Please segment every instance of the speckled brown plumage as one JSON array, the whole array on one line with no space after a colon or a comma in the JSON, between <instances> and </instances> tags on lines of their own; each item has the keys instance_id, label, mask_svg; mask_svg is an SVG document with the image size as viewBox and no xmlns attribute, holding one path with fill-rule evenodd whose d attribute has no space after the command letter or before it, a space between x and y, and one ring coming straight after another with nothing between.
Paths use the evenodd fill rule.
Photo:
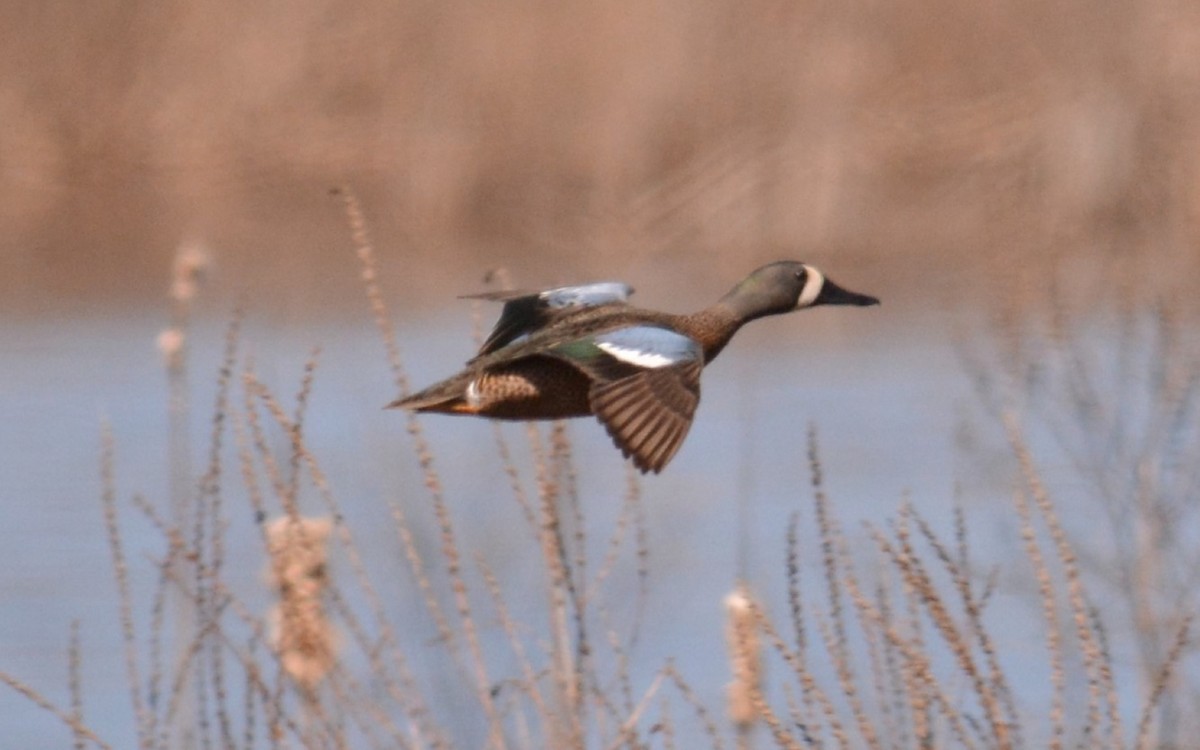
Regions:
<instances>
[{"instance_id":1,"label":"speckled brown plumage","mask_svg":"<svg viewBox=\"0 0 1200 750\"><path fill-rule=\"evenodd\" d=\"M556 419L586 416L592 413L588 395L590 380L577 369L546 357L531 357L517 362L480 373L474 380L479 393L478 404L464 404L466 410L472 413L493 418L516 420L541 419Z\"/></svg>"}]
</instances>

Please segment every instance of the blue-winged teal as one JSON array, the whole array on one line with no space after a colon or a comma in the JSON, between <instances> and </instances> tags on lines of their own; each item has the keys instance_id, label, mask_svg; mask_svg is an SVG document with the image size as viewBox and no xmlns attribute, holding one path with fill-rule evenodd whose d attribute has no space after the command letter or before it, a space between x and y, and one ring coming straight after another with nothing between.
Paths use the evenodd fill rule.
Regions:
<instances>
[{"instance_id":1,"label":"blue-winged teal","mask_svg":"<svg viewBox=\"0 0 1200 750\"><path fill-rule=\"evenodd\" d=\"M782 260L757 269L713 306L692 314L679 315L636 308L625 303L633 289L622 283L602 283L533 292L504 292L475 295L480 298L505 302L499 321L477 354L459 374L388 405L423 412L474 415L513 420L554 419L596 414L622 453L643 472L659 472L677 452L689 429L698 403L700 370L718 354L742 325L754 319L819 305L876 305L879 299L840 288L811 265Z\"/></svg>"}]
</instances>

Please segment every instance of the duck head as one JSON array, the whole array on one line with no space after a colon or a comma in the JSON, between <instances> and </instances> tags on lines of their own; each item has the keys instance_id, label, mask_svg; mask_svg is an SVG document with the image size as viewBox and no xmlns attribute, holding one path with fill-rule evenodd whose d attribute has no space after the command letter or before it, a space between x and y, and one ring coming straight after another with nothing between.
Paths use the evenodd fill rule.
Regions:
<instances>
[{"instance_id":1,"label":"duck head","mask_svg":"<svg viewBox=\"0 0 1200 750\"><path fill-rule=\"evenodd\" d=\"M842 305L867 306L879 304L879 300L872 296L846 290L827 278L821 271L811 265L794 261L778 261L757 269L730 291L721 301L743 322L758 318L821 305Z\"/></svg>"}]
</instances>

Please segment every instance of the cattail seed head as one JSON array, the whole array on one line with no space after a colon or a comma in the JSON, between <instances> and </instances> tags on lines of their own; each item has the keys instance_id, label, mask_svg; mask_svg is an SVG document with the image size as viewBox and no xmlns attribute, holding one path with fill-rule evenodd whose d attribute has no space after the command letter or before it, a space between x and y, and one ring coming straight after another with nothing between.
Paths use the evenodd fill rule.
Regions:
<instances>
[{"instance_id":1,"label":"cattail seed head","mask_svg":"<svg viewBox=\"0 0 1200 750\"><path fill-rule=\"evenodd\" d=\"M199 283L210 265L210 257L206 249L198 242L191 241L181 244L177 251L173 265L172 282L170 292L171 298L177 302L184 303L192 301L196 294Z\"/></svg>"},{"instance_id":2,"label":"cattail seed head","mask_svg":"<svg viewBox=\"0 0 1200 750\"><path fill-rule=\"evenodd\" d=\"M268 553L271 559L267 573L268 582L278 591L279 602L271 612L271 644L280 657L284 670L306 690L312 690L332 668L336 660L336 635L327 615L322 595L328 584L326 540L332 528L330 519L283 516L272 521L266 527Z\"/></svg>"},{"instance_id":3,"label":"cattail seed head","mask_svg":"<svg viewBox=\"0 0 1200 750\"><path fill-rule=\"evenodd\" d=\"M761 643L755 620L755 605L746 586L740 583L724 600L727 613L726 638L730 656L733 679L727 687L728 714L739 730L747 730L758 720L759 712L756 704L761 698L763 667Z\"/></svg>"},{"instance_id":4,"label":"cattail seed head","mask_svg":"<svg viewBox=\"0 0 1200 750\"><path fill-rule=\"evenodd\" d=\"M165 366L169 369L177 369L182 363L186 336L182 330L176 327L170 327L160 332L156 340L156 344L163 358Z\"/></svg>"}]
</instances>

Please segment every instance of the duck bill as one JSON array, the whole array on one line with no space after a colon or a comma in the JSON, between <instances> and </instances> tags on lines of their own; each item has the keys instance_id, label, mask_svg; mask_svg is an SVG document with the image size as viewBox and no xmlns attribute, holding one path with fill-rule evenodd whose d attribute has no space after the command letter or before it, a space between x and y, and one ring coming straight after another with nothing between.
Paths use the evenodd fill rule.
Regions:
<instances>
[{"instance_id":1,"label":"duck bill","mask_svg":"<svg viewBox=\"0 0 1200 750\"><path fill-rule=\"evenodd\" d=\"M878 298L872 296L849 291L826 279L813 305L840 305L865 306L878 305L880 302Z\"/></svg>"}]
</instances>

